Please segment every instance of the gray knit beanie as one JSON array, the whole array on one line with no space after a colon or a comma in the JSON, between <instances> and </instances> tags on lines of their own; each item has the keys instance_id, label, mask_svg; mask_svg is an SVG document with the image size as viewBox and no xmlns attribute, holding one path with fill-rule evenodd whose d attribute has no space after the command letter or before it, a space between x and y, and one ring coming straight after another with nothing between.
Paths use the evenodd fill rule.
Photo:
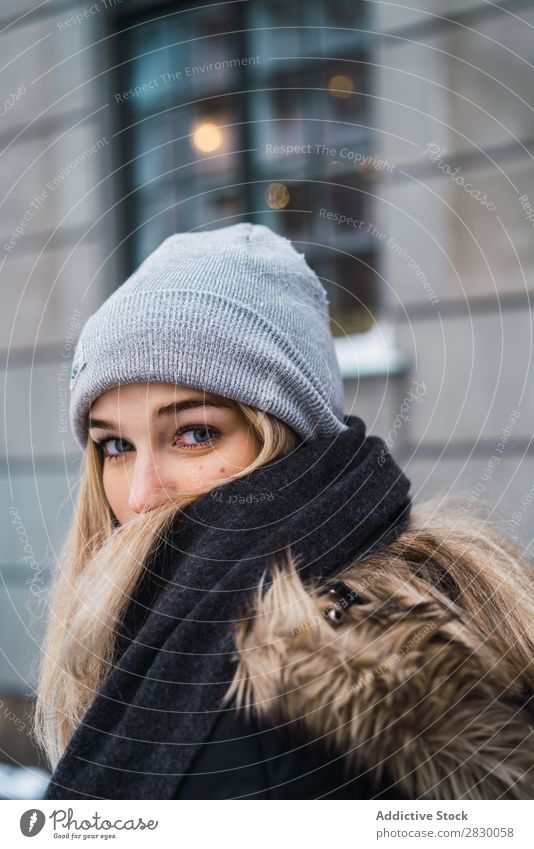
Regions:
<instances>
[{"instance_id":1,"label":"gray knit beanie","mask_svg":"<svg viewBox=\"0 0 534 849\"><path fill-rule=\"evenodd\" d=\"M273 232L268 226L241 223L209 231L178 233L167 238L85 323L75 351L71 379L70 422L76 438L83 449L88 439L88 412L93 401L104 392L123 383L154 381L181 384L214 393L265 410L291 426L305 440L344 431L342 382L329 325L328 302L323 285L288 239Z\"/></svg>"}]
</instances>

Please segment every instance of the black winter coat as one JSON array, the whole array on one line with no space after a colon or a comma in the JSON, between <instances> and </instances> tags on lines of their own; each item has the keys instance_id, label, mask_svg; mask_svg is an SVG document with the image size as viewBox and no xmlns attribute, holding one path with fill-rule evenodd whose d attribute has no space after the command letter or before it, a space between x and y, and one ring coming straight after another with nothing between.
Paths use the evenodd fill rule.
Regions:
<instances>
[{"instance_id":1,"label":"black winter coat","mask_svg":"<svg viewBox=\"0 0 534 849\"><path fill-rule=\"evenodd\" d=\"M188 777L182 780L176 799L370 799L377 793L367 775L352 777L346 773L343 754L329 753L317 743L273 726L266 726L252 717L247 720L235 712L235 703L223 711L214 726L211 734L193 760ZM385 786L379 796L382 800L407 798Z\"/></svg>"}]
</instances>

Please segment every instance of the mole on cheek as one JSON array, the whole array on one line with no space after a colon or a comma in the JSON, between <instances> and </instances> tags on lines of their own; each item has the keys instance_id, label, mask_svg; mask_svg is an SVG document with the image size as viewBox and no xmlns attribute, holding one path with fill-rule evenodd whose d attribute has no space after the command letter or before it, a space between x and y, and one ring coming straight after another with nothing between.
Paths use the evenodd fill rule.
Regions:
<instances>
[{"instance_id":1,"label":"mole on cheek","mask_svg":"<svg viewBox=\"0 0 534 849\"><path fill-rule=\"evenodd\" d=\"M220 470L221 473L224 473L225 471L225 467L221 467Z\"/></svg>"}]
</instances>

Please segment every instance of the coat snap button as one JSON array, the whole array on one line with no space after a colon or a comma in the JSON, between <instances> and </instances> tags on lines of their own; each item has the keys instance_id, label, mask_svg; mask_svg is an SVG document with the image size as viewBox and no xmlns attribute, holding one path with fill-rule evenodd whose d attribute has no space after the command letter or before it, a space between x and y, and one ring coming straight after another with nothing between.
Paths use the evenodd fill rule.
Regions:
<instances>
[{"instance_id":1,"label":"coat snap button","mask_svg":"<svg viewBox=\"0 0 534 849\"><path fill-rule=\"evenodd\" d=\"M337 608L331 607L326 609L325 615L333 622L340 622L343 618L343 612Z\"/></svg>"}]
</instances>

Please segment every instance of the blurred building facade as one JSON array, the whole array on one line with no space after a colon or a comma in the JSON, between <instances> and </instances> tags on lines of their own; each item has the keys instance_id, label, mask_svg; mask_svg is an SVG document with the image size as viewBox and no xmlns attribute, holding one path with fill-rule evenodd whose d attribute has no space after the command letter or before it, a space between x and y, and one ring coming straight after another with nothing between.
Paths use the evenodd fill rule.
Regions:
<instances>
[{"instance_id":1,"label":"blurred building facade","mask_svg":"<svg viewBox=\"0 0 534 849\"><path fill-rule=\"evenodd\" d=\"M2 424L2 532L0 604L0 758L32 762L29 721L50 572L72 514L81 455L68 427L68 384L73 350L80 326L117 285L171 232L249 221L266 224L292 239L320 276L329 294L333 330L345 379L346 411L361 415L371 432L383 436L412 481L414 499L459 493L472 505L482 499L495 505L503 520L516 515L519 534L529 542L534 397L530 364L532 345L530 295L533 274L534 124L532 85L534 7L518 0L493 6L478 0L415 0L408 11L401 3L261 0L202 6L106 0L90 4L58 2L39 5L20 0L0 12L4 100L0 126L2 197L2 343L5 415Z\"/></svg>"}]
</instances>

